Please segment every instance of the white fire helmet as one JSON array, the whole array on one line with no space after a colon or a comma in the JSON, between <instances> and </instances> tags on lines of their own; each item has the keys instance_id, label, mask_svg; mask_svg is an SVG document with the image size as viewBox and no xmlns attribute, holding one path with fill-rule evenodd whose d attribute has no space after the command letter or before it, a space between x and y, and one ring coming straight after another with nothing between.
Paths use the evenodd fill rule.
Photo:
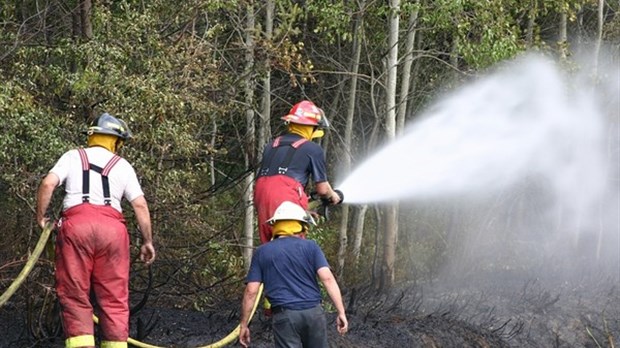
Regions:
<instances>
[{"instance_id":1,"label":"white fire helmet","mask_svg":"<svg viewBox=\"0 0 620 348\"><path fill-rule=\"evenodd\" d=\"M281 203L275 211L273 216L269 220L265 221L270 224L274 224L276 221L285 220L294 220L302 222L307 224L316 225L316 224L312 216L303 208L299 205L289 201L284 201L286 202Z\"/></svg>"}]
</instances>

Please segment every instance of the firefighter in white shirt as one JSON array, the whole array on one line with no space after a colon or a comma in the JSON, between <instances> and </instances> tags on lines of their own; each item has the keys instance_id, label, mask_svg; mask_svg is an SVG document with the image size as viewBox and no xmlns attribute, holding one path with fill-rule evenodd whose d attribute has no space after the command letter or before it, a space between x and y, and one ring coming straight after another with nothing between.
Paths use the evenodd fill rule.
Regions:
<instances>
[{"instance_id":1,"label":"firefighter in white shirt","mask_svg":"<svg viewBox=\"0 0 620 348\"><path fill-rule=\"evenodd\" d=\"M67 151L58 161L41 182L37 195L37 222L42 228L50 221L46 214L54 189L64 183L65 193L62 216L58 223L59 227L56 242L56 290L61 305L63 326L66 336L65 347L95 347L93 309L89 296L92 289L101 310L99 314L102 337L102 348L127 348L129 312L128 285L129 281L129 238L121 207L121 201L123 197L131 203L142 235L140 259L150 265L155 258L149 209L134 169L127 161L116 154L126 140L131 139L131 133L125 122L105 112L97 118L88 129L88 147Z\"/></svg>"}]
</instances>

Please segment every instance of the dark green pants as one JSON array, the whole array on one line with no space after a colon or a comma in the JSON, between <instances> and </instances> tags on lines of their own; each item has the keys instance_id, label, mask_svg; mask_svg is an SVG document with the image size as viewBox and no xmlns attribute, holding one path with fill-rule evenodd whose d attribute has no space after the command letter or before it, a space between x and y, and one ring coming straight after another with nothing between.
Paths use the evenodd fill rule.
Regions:
<instances>
[{"instance_id":1,"label":"dark green pants","mask_svg":"<svg viewBox=\"0 0 620 348\"><path fill-rule=\"evenodd\" d=\"M272 322L275 343L275 347L282 348L328 348L326 321L325 313L320 305L309 309L301 310L292 310L284 309L274 311Z\"/></svg>"}]
</instances>

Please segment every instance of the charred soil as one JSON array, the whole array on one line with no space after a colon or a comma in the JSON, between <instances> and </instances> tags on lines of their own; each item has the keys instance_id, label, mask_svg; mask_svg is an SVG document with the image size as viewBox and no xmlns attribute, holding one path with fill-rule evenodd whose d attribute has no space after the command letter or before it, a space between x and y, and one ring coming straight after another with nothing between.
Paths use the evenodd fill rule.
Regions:
<instances>
[{"instance_id":1,"label":"charred soil","mask_svg":"<svg viewBox=\"0 0 620 348\"><path fill-rule=\"evenodd\" d=\"M482 279L472 279L448 285L437 282L430 284L402 284L388 295L380 295L368 285L343 290L350 326L349 332L341 337L335 331L335 314L327 310L329 338L331 347L617 347L620 334L620 295L616 279L594 279L590 277L577 282L545 283L537 279L496 278L492 283ZM239 317L239 302L227 301L210 310L199 311L166 307L146 307L131 316L131 337L147 344L165 347L203 347L218 341L227 335L237 326ZM28 304L21 301L12 301L0 310L0 347L63 347L61 329L57 323L37 320L28 309ZM250 326L253 347L273 347L270 320L259 309ZM230 346L240 346L235 340Z\"/></svg>"}]
</instances>

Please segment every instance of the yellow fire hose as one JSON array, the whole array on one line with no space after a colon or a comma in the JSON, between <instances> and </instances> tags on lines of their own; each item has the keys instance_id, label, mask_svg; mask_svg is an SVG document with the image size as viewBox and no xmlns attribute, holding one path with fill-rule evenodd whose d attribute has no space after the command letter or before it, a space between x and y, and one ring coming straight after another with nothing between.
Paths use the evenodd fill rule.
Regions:
<instances>
[{"instance_id":1,"label":"yellow fire hose","mask_svg":"<svg viewBox=\"0 0 620 348\"><path fill-rule=\"evenodd\" d=\"M238 336L240 331L240 327L238 324L235 329L225 337L219 341L206 346L196 347L197 348L218 348L223 347L229 344L234 341ZM164 348L166 347L152 345L138 341L132 338L128 338L127 342L135 346L143 348ZM250 322L259 304L263 288L263 284L261 284L252 310L249 318ZM93 319L95 323L98 323L98 319L94 314Z\"/></svg>"},{"instance_id":2,"label":"yellow fire hose","mask_svg":"<svg viewBox=\"0 0 620 348\"><path fill-rule=\"evenodd\" d=\"M21 285L27 277L40 256L40 255L44 249L52 230L52 224L48 223L43 230L40 238L32 254L29 258L23 269L17 277L11 284L7 290L0 296L0 307L2 307Z\"/></svg>"},{"instance_id":3,"label":"yellow fire hose","mask_svg":"<svg viewBox=\"0 0 620 348\"><path fill-rule=\"evenodd\" d=\"M2 307L21 285L27 277L36 263L45 247L45 246L53 228L52 224L48 223L44 227L40 238L27 262L21 272L4 293L0 297L0 307ZM203 347L196 347L199 348L218 348L223 347L231 343L238 337L240 329L239 324L231 333L219 341ZM145 348L165 348L140 342L129 337L127 342L135 346ZM258 306L261 297L263 286L261 283L249 320L251 320ZM93 319L96 324L99 321L97 317L93 315Z\"/></svg>"}]
</instances>

